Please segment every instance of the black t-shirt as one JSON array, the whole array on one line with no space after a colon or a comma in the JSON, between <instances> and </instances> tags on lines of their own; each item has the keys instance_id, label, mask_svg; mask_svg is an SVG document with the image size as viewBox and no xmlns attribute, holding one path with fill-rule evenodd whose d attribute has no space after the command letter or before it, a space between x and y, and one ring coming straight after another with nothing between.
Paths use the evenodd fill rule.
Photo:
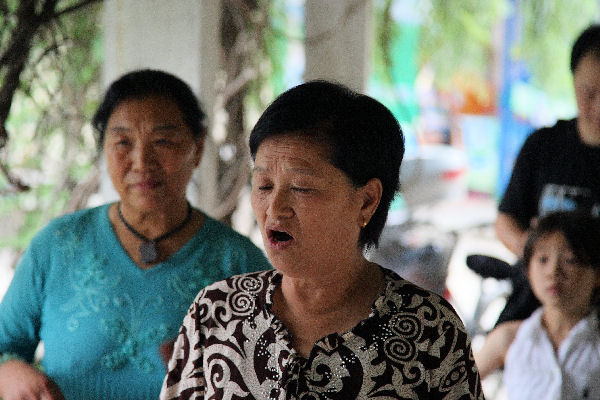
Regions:
<instances>
[{"instance_id":1,"label":"black t-shirt","mask_svg":"<svg viewBox=\"0 0 600 400\"><path fill-rule=\"evenodd\" d=\"M540 216L552 211L580 210L589 212L596 216L600 215L600 147L588 146L581 142L576 125L576 119L566 121L559 121L553 126L537 130L528 137L518 155L511 178L499 207L499 211L512 215L525 230L533 217Z\"/></svg>"}]
</instances>

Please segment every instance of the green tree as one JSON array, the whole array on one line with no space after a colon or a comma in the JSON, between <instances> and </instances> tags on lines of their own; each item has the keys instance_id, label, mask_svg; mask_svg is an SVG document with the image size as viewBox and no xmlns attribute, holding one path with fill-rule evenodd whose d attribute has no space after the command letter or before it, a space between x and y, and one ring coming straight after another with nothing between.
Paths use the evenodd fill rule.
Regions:
<instances>
[{"instance_id":1,"label":"green tree","mask_svg":"<svg viewBox=\"0 0 600 400\"><path fill-rule=\"evenodd\" d=\"M102 95L100 73L102 60L101 1L35 0L7 3L0 0L2 15L0 19L0 51L7 55L18 42L20 51L19 63L0 64L0 87L6 94L0 103L0 125L3 133L0 154L0 191L3 195L0 201L0 217L4 222L0 228L0 247L22 250L37 231L54 216L86 206L91 195L96 193L99 179L98 154L89 121ZM280 29L285 25L284 0L223 0L221 39L225 59L224 68L218 75L217 84L220 89L213 117L215 121L223 120L217 144L218 195L221 207L214 213L228 223L236 207L239 193L250 182L246 146L248 118L272 99L272 93L281 90L281 59L287 39ZM22 25L35 26L26 40L17 35Z\"/></svg>"},{"instance_id":2,"label":"green tree","mask_svg":"<svg viewBox=\"0 0 600 400\"><path fill-rule=\"evenodd\" d=\"M500 55L502 44L505 37L504 22L508 17L517 15L517 41L510 50L509 57L516 61L523 61L530 69L533 83L540 89L552 96L562 97L571 95L571 76L568 67L568 62L573 39L589 24L598 20L600 3L596 0L579 0L576 7L571 3L558 0L491 0L487 1L473 0L429 0L417 3L422 17L419 41L419 66L430 64L435 70L438 86L447 88L452 85L452 80L457 74L476 77L481 80L495 81L495 63ZM390 16L392 6L400 0L376 0L378 19L378 33L376 45L379 49L383 66L390 66L390 34L400 29Z\"/></svg>"},{"instance_id":3,"label":"green tree","mask_svg":"<svg viewBox=\"0 0 600 400\"><path fill-rule=\"evenodd\" d=\"M91 129L88 123L99 94L99 81L101 61L100 0L26 0L22 1L0 1L0 166L2 173L0 180L0 216L3 220L0 236L0 245L22 250L34 233L51 218L68 210L79 209L96 190L98 175L95 165L97 155Z\"/></svg>"},{"instance_id":4,"label":"green tree","mask_svg":"<svg viewBox=\"0 0 600 400\"><path fill-rule=\"evenodd\" d=\"M600 14L600 2L596 0L578 0L576 4L555 0L520 0L517 4L521 16L520 33L521 40L513 50L512 57L524 60L532 71L533 81L540 88L551 95L556 97L567 96L572 97L572 78L569 68L570 54L573 43L577 36L590 24L598 21Z\"/></svg>"}]
</instances>

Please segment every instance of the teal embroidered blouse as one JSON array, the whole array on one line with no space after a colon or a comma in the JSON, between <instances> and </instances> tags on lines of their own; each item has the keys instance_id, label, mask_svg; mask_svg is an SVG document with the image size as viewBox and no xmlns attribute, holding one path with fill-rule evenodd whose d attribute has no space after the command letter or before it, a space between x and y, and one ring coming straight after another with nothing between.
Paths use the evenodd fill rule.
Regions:
<instances>
[{"instance_id":1,"label":"teal embroidered blouse","mask_svg":"<svg viewBox=\"0 0 600 400\"><path fill-rule=\"evenodd\" d=\"M157 399L166 370L158 352L160 344L176 336L187 310L197 294L204 286L232 275L271 268L265 256L250 240L217 221L207 216L204 225L189 242L167 260L146 270L140 269L127 254L116 237L108 218L108 204L95 208L79 211L53 220L34 238L16 270L14 278L0 306L0 354L13 353L31 362L40 339L45 344L42 366L47 374L56 381L68 400L89 399Z\"/></svg>"}]
</instances>

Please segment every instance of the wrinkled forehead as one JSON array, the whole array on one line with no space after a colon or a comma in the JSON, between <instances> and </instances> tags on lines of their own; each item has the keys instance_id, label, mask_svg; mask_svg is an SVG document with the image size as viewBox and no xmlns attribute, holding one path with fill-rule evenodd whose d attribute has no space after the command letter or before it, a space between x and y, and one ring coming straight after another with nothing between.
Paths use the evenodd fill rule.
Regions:
<instances>
[{"instance_id":1,"label":"wrinkled forehead","mask_svg":"<svg viewBox=\"0 0 600 400\"><path fill-rule=\"evenodd\" d=\"M322 157L331 162L333 147L332 139L326 134L317 129L309 129L305 130L284 131L272 133L263 138L257 148L257 155L266 143L272 149L273 147L290 146L294 146L297 152L301 152L308 148L318 150Z\"/></svg>"}]
</instances>

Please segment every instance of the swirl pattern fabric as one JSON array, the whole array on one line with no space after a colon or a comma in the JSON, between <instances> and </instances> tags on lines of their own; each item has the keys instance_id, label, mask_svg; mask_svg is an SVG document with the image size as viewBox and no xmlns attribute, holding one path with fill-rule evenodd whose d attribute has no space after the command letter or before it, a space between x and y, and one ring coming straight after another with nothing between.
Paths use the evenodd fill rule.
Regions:
<instances>
[{"instance_id":1,"label":"swirl pattern fabric","mask_svg":"<svg viewBox=\"0 0 600 400\"><path fill-rule=\"evenodd\" d=\"M384 269L385 288L372 306L372 314L349 331L342 334L333 333L317 341L308 358L300 356L292 347L290 335L283 324L271 311L274 291L281 281L281 275L275 270L239 275L211 285L200 292L184 320L161 392L161 399L449 399L483 399L480 381L464 326L450 304L439 296L416 286L401 278L392 271Z\"/></svg>"}]
</instances>

